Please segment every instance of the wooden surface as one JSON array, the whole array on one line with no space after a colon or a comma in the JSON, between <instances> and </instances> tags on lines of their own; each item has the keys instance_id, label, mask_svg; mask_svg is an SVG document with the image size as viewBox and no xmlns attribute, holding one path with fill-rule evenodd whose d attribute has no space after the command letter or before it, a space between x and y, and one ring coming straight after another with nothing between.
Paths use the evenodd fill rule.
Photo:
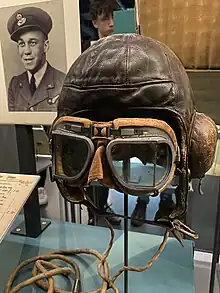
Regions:
<instances>
[{"instance_id":1,"label":"wooden surface","mask_svg":"<svg viewBox=\"0 0 220 293\"><path fill-rule=\"evenodd\" d=\"M38 182L40 177L39 176L23 175L18 174L0 173L0 243L1 243L5 235L8 231L11 225L14 221L16 217L21 210L25 203L28 198Z\"/></svg>"},{"instance_id":2,"label":"wooden surface","mask_svg":"<svg viewBox=\"0 0 220 293\"><path fill-rule=\"evenodd\" d=\"M215 69L220 67L220 44L219 40L220 32L220 1L218 0L207 1L199 0L176 1L168 0L164 1L158 0L139 0L139 17L141 32L141 34L154 38L164 43L170 47L182 61L186 68Z\"/></svg>"}]
</instances>

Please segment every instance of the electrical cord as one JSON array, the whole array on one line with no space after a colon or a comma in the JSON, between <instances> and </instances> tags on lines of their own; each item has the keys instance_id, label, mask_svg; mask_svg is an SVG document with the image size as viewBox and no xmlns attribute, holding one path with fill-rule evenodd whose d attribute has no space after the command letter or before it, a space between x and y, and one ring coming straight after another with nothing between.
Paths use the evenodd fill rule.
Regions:
<instances>
[{"instance_id":1,"label":"electrical cord","mask_svg":"<svg viewBox=\"0 0 220 293\"><path fill-rule=\"evenodd\" d=\"M6 284L4 293L17 293L23 288L32 285L36 285L48 293L82 293L81 288L81 277L80 270L77 264L71 260L70 256L72 257L76 255L85 254L95 256L98 260L97 271L102 280L102 286L98 289L86 293L105 293L111 288L115 293L119 293L119 291L115 284L119 276L125 271L143 272L151 267L152 265L158 258L163 251L167 243L169 236L169 230L167 229L164 235L163 240L158 249L150 261L144 267L127 266L123 266L117 271L113 277L110 276L109 266L107 260L112 248L114 240L114 232L113 228L106 218L104 218L110 231L110 239L107 250L103 254L95 250L86 248L70 250L59 250L44 255L40 255L29 259L21 263L11 274ZM61 275L66 278L70 277L72 274L72 281L73 285L71 291L65 291L55 287L53 278L57 275ZM13 284L18 274L27 266L32 263L35 263L32 272L33 276L17 285L13 287ZM51 262L53 260L61 260L68 265L61 267Z\"/></svg>"}]
</instances>

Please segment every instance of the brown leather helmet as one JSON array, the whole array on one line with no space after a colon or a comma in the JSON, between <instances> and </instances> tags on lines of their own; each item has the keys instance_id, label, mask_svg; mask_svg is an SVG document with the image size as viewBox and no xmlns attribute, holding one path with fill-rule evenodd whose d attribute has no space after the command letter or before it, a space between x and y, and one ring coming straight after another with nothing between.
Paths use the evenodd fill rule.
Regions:
<instances>
[{"instance_id":1,"label":"brown leather helmet","mask_svg":"<svg viewBox=\"0 0 220 293\"><path fill-rule=\"evenodd\" d=\"M97 121L111 121L119 117L130 118L150 118L162 120L168 124L174 131L178 142L179 150L179 162L177 168L177 174L179 178L179 184L176 190L177 202L177 207L169 217L173 219L183 216L186 211L187 205L188 183L193 178L202 178L212 165L214 160L217 138L217 130L214 122L204 114L197 112L194 101L193 94L188 77L183 65L174 53L165 45L154 39L134 34L122 34L107 37L98 41L83 53L74 63L67 74L58 104L58 115L55 121L61 117L66 116L81 117Z\"/></svg>"},{"instance_id":2,"label":"brown leather helmet","mask_svg":"<svg viewBox=\"0 0 220 293\"><path fill-rule=\"evenodd\" d=\"M103 121L108 121L118 117L157 117L167 122L174 130L181 144L183 160L187 159L192 178L202 178L213 164L217 138L217 131L214 123L209 117L196 111L192 89L186 72L182 64L175 54L166 46L160 42L150 38L134 34L122 34L108 37L98 41L86 51L74 62L67 75L58 105L58 117L70 115Z\"/></svg>"}]
</instances>

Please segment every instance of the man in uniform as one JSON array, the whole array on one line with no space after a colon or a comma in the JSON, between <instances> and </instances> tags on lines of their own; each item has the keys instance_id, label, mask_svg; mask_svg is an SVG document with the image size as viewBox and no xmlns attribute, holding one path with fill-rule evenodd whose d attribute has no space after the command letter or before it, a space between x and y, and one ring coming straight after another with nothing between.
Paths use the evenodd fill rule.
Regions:
<instances>
[{"instance_id":1,"label":"man in uniform","mask_svg":"<svg viewBox=\"0 0 220 293\"><path fill-rule=\"evenodd\" d=\"M57 101L59 97L66 74L58 70L51 66L47 60L46 54L49 49L49 44L48 35L52 28L52 20L48 13L39 8L33 7L26 7L17 11L9 18L7 26L11 40L17 43L18 51L25 70L22 74L13 77L10 82L8 90L8 105L9 111L39 111L56 112L57 105Z\"/></svg>"}]
</instances>

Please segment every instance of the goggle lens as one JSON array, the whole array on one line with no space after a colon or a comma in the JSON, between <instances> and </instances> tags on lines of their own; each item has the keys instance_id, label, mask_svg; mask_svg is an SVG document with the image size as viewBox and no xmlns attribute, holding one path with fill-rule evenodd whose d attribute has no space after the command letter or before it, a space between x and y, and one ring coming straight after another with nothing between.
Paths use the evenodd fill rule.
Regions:
<instances>
[{"instance_id":1,"label":"goggle lens","mask_svg":"<svg viewBox=\"0 0 220 293\"><path fill-rule=\"evenodd\" d=\"M92 142L89 140L76 135L71 136L63 134L53 134L53 142L55 150L54 149L55 159L55 175L63 177L70 180L73 180L80 177L82 173L86 170L91 159L94 149Z\"/></svg>"},{"instance_id":2,"label":"goggle lens","mask_svg":"<svg viewBox=\"0 0 220 293\"><path fill-rule=\"evenodd\" d=\"M172 153L170 147L165 143L149 143L133 142L126 143L120 142L119 144L115 143L110 149L110 164L113 167L115 176L123 185L131 186L141 188L155 187L165 180L170 171L172 167Z\"/></svg>"}]
</instances>

